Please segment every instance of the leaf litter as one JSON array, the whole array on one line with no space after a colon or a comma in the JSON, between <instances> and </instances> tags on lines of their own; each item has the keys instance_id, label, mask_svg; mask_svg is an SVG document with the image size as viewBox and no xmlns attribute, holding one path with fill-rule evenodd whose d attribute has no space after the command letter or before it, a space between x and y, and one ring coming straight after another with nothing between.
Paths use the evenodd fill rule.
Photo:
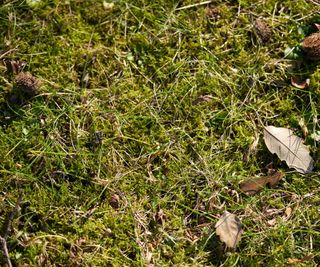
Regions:
<instances>
[{"instance_id":1,"label":"leaf litter","mask_svg":"<svg viewBox=\"0 0 320 267\"><path fill-rule=\"evenodd\" d=\"M275 171L273 174L260 177L246 180L244 181L239 184L241 191L247 194L248 195L253 195L260 191L265 187L268 185L271 187L275 187L284 176L284 173L283 173L279 171Z\"/></svg>"},{"instance_id":2,"label":"leaf litter","mask_svg":"<svg viewBox=\"0 0 320 267\"><path fill-rule=\"evenodd\" d=\"M216 234L219 236L221 241L225 243L227 247L231 248L235 248L239 242L241 238L241 236L243 232L239 218L235 215L226 211L225 211L215 225L216 230Z\"/></svg>"},{"instance_id":3,"label":"leaf litter","mask_svg":"<svg viewBox=\"0 0 320 267\"><path fill-rule=\"evenodd\" d=\"M303 144L303 140L299 137L294 135L292 130L286 128L282 128L271 126L267 126L264 130L264 140L266 145L268 149L271 153L275 153L280 159L285 161L289 167L294 169L301 173L308 173L312 171L314 162L312 158L309 153L310 152L307 146Z\"/></svg>"}]
</instances>

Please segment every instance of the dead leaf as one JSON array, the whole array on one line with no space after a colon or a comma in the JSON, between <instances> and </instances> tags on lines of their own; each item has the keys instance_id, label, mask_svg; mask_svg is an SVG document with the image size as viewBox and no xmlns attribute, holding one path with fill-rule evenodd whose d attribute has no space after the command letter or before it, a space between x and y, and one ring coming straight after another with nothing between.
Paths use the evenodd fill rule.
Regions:
<instances>
[{"instance_id":1,"label":"dead leaf","mask_svg":"<svg viewBox=\"0 0 320 267\"><path fill-rule=\"evenodd\" d=\"M236 215L232 214L227 211L226 210L215 225L216 230L216 234L219 236L221 241L225 243L227 247L231 248L235 248L240 240L242 235L243 231L241 228L240 220L239 219Z\"/></svg>"},{"instance_id":2,"label":"dead leaf","mask_svg":"<svg viewBox=\"0 0 320 267\"><path fill-rule=\"evenodd\" d=\"M312 255L308 255L302 258L303 259L288 258L287 261L288 264L296 264L300 263L307 262L313 259L314 256Z\"/></svg>"},{"instance_id":3,"label":"dead leaf","mask_svg":"<svg viewBox=\"0 0 320 267\"><path fill-rule=\"evenodd\" d=\"M291 77L291 85L295 87L300 89L304 89L308 87L310 83L310 79L307 79L303 80L296 77Z\"/></svg>"},{"instance_id":4,"label":"dead leaf","mask_svg":"<svg viewBox=\"0 0 320 267\"><path fill-rule=\"evenodd\" d=\"M210 95L204 95L197 97L193 102L194 105L198 105L204 103L206 103L213 99L214 98Z\"/></svg>"},{"instance_id":5,"label":"dead leaf","mask_svg":"<svg viewBox=\"0 0 320 267\"><path fill-rule=\"evenodd\" d=\"M280 128L272 126L267 126L264 130L264 140L267 147L271 153L276 153L278 157L286 162L289 167L295 169L301 173L307 173L312 171L314 162L309 154L309 150L307 146L303 144L303 140L301 138L294 135L292 130L285 128Z\"/></svg>"},{"instance_id":6,"label":"dead leaf","mask_svg":"<svg viewBox=\"0 0 320 267\"><path fill-rule=\"evenodd\" d=\"M292 208L290 207L286 207L284 213L285 215L284 220L288 220L290 217L292 213Z\"/></svg>"},{"instance_id":7,"label":"dead leaf","mask_svg":"<svg viewBox=\"0 0 320 267\"><path fill-rule=\"evenodd\" d=\"M262 190L265 186L269 185L271 187L275 187L273 186L277 185L284 175L282 172L276 171L274 174L256 178L251 179L247 180L244 181L239 184L241 191L249 195L253 195Z\"/></svg>"},{"instance_id":8,"label":"dead leaf","mask_svg":"<svg viewBox=\"0 0 320 267\"><path fill-rule=\"evenodd\" d=\"M267 224L270 226L275 226L276 224L276 218L274 218L269 220L268 219Z\"/></svg>"}]
</instances>

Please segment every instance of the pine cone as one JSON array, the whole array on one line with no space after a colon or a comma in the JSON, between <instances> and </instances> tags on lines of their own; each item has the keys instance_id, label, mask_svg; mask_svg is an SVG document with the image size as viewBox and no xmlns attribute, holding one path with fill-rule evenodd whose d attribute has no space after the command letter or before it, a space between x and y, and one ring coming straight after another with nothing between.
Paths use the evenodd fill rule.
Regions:
<instances>
[{"instance_id":1,"label":"pine cone","mask_svg":"<svg viewBox=\"0 0 320 267\"><path fill-rule=\"evenodd\" d=\"M272 35L272 32L268 24L262 19L256 19L253 25L256 33L259 37L263 43L265 43L269 41Z\"/></svg>"},{"instance_id":2,"label":"pine cone","mask_svg":"<svg viewBox=\"0 0 320 267\"><path fill-rule=\"evenodd\" d=\"M21 92L29 94L35 94L37 93L39 89L41 84L39 80L30 73L28 72L21 72L16 76L15 81L18 89L22 91Z\"/></svg>"},{"instance_id":3,"label":"pine cone","mask_svg":"<svg viewBox=\"0 0 320 267\"><path fill-rule=\"evenodd\" d=\"M307 59L314 61L320 60L320 32L316 33L314 33L311 35L305 38L302 44L302 49L305 54Z\"/></svg>"}]
</instances>

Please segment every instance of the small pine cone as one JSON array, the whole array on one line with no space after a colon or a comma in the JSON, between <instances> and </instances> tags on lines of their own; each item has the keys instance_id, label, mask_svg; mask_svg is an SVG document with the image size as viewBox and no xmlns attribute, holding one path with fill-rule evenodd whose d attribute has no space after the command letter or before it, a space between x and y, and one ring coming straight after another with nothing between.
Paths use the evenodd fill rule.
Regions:
<instances>
[{"instance_id":1,"label":"small pine cone","mask_svg":"<svg viewBox=\"0 0 320 267\"><path fill-rule=\"evenodd\" d=\"M316 33L315 33L305 38L302 44L302 49L305 54L307 59L314 61L316 61L320 60L320 32Z\"/></svg>"},{"instance_id":2,"label":"small pine cone","mask_svg":"<svg viewBox=\"0 0 320 267\"><path fill-rule=\"evenodd\" d=\"M256 33L263 43L264 43L268 42L271 38L272 34L272 32L268 24L262 19L256 19L253 25Z\"/></svg>"},{"instance_id":3,"label":"small pine cone","mask_svg":"<svg viewBox=\"0 0 320 267\"><path fill-rule=\"evenodd\" d=\"M28 72L21 72L16 76L15 81L18 89L22 91L21 92L29 94L33 94L37 93L39 89L41 84L39 80L30 73Z\"/></svg>"}]
</instances>

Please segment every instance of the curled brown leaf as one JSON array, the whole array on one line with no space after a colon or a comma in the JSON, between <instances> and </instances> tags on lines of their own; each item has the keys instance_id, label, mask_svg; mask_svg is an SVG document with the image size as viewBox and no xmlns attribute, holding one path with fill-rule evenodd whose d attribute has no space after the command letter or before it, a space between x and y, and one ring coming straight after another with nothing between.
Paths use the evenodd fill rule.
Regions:
<instances>
[{"instance_id":1,"label":"curled brown leaf","mask_svg":"<svg viewBox=\"0 0 320 267\"><path fill-rule=\"evenodd\" d=\"M274 174L260 177L246 180L242 182L239 184L241 191L249 195L253 195L262 190L265 186L270 185L268 186L273 187L277 185L284 175L282 172L276 171Z\"/></svg>"}]
</instances>

